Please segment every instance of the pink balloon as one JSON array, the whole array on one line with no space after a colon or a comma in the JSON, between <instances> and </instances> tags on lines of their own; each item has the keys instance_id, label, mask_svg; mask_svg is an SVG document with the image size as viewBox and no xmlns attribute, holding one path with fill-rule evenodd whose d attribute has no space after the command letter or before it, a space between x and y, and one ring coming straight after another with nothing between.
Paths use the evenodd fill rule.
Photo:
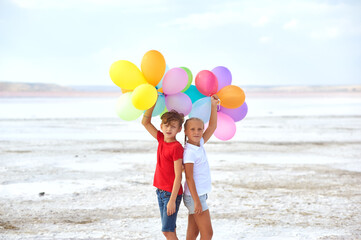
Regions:
<instances>
[{"instance_id":1,"label":"pink balloon","mask_svg":"<svg viewBox=\"0 0 361 240\"><path fill-rule=\"evenodd\" d=\"M218 88L217 92L224 87L228 85L231 85L232 81L232 76L230 70L225 67L221 66L215 67L217 68L212 69L212 71L216 76L218 80Z\"/></svg>"},{"instance_id":2,"label":"pink balloon","mask_svg":"<svg viewBox=\"0 0 361 240\"><path fill-rule=\"evenodd\" d=\"M242 121L240 120L244 119L248 112L248 107L245 101L240 107L233 109L226 108L222 106L220 108L220 112L224 113L230 116L235 122Z\"/></svg>"},{"instance_id":3,"label":"pink balloon","mask_svg":"<svg viewBox=\"0 0 361 240\"><path fill-rule=\"evenodd\" d=\"M168 70L164 76L163 81L163 93L168 95L171 94L175 94L180 92L187 86L188 80L188 75L186 71L184 69L180 68L173 68L169 70Z\"/></svg>"},{"instance_id":4,"label":"pink balloon","mask_svg":"<svg viewBox=\"0 0 361 240\"><path fill-rule=\"evenodd\" d=\"M225 141L230 139L235 135L236 129L236 125L233 119L229 116L228 115L221 112L217 112L217 127L214 133L215 136L219 139Z\"/></svg>"},{"instance_id":5,"label":"pink balloon","mask_svg":"<svg viewBox=\"0 0 361 240\"><path fill-rule=\"evenodd\" d=\"M185 117L187 115L191 112L192 106L192 102L190 98L184 93L181 92L179 93L165 96L165 103L168 111L174 110L180 113L183 113Z\"/></svg>"},{"instance_id":6,"label":"pink balloon","mask_svg":"<svg viewBox=\"0 0 361 240\"><path fill-rule=\"evenodd\" d=\"M210 71L206 70L201 70L196 76L195 80L195 84L200 93L201 93L206 96L211 96L216 93L217 93L218 89L218 81L216 75Z\"/></svg>"}]
</instances>

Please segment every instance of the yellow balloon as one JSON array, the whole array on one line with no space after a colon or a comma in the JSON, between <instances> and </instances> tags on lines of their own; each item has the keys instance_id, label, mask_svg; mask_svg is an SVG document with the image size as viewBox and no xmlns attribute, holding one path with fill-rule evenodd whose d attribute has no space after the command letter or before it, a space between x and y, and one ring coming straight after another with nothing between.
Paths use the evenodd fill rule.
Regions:
<instances>
[{"instance_id":1,"label":"yellow balloon","mask_svg":"<svg viewBox=\"0 0 361 240\"><path fill-rule=\"evenodd\" d=\"M124 93L131 92L133 90L121 89L121 92Z\"/></svg>"},{"instance_id":2,"label":"yellow balloon","mask_svg":"<svg viewBox=\"0 0 361 240\"><path fill-rule=\"evenodd\" d=\"M165 60L162 54L159 52L155 50L149 50L143 57L141 63L141 70L147 82L154 86L156 86L161 80L165 72L166 66Z\"/></svg>"},{"instance_id":3,"label":"yellow balloon","mask_svg":"<svg viewBox=\"0 0 361 240\"><path fill-rule=\"evenodd\" d=\"M122 89L128 90L132 90L136 88L138 86L142 84L147 83L142 73L137 66L130 62L125 60L121 60L114 62L111 66L109 72L111 80L118 86Z\"/></svg>"},{"instance_id":4,"label":"yellow balloon","mask_svg":"<svg viewBox=\"0 0 361 240\"><path fill-rule=\"evenodd\" d=\"M142 84L135 88L133 92L132 93L132 103L134 107L140 110L146 110L153 106L156 102L158 95L156 88L152 85L148 83L144 84Z\"/></svg>"}]
</instances>

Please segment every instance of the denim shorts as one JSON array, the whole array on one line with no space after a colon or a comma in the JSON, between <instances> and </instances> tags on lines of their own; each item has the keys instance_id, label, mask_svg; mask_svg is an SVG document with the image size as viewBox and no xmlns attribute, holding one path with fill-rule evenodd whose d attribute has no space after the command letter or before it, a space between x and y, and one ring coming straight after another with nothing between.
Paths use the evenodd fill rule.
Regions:
<instances>
[{"instance_id":1,"label":"denim shorts","mask_svg":"<svg viewBox=\"0 0 361 240\"><path fill-rule=\"evenodd\" d=\"M156 192L158 197L158 202L160 211L162 226L162 232L174 232L176 227L176 222L177 216L182 198L182 195L178 195L176 199L176 209L175 213L169 216L167 214L167 205L169 201L172 192L168 192L157 188Z\"/></svg>"},{"instance_id":2,"label":"denim shorts","mask_svg":"<svg viewBox=\"0 0 361 240\"><path fill-rule=\"evenodd\" d=\"M184 194L183 197L184 204L187 208L189 212L189 214L194 214L194 201L191 195L188 195ZM208 195L206 194L199 196L200 201L202 206L202 212L208 210L208 207L206 201L208 199Z\"/></svg>"}]
</instances>

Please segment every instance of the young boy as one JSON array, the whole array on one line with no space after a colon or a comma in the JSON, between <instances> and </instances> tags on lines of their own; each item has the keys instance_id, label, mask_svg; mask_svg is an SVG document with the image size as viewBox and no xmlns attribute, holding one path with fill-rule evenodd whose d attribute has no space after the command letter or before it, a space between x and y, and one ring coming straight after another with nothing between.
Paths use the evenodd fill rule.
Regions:
<instances>
[{"instance_id":1,"label":"young boy","mask_svg":"<svg viewBox=\"0 0 361 240\"><path fill-rule=\"evenodd\" d=\"M154 108L154 106L144 113L142 123L146 129L152 136L158 140L157 161L153 185L157 188L156 192L158 197L158 201L160 210L162 225L162 231L165 237L170 240L177 239L176 230L176 221L177 215L182 198L183 189L181 185L182 175L183 146L177 141L176 136L182 129L182 125L184 121L183 115L175 111L167 112L163 114L161 118L162 122L160 126L161 130L160 132L151 122L152 113Z\"/></svg>"}]
</instances>

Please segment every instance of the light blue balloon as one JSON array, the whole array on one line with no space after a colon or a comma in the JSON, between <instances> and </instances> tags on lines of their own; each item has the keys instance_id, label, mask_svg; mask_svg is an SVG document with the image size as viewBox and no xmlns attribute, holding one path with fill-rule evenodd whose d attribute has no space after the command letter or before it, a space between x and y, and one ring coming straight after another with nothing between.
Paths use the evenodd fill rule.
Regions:
<instances>
[{"instance_id":1,"label":"light blue balloon","mask_svg":"<svg viewBox=\"0 0 361 240\"><path fill-rule=\"evenodd\" d=\"M189 115L190 118L195 117L200 119L205 123L209 122L210 117L211 113L211 98L209 97L205 97L198 100L194 103L191 111Z\"/></svg>"},{"instance_id":2,"label":"light blue balloon","mask_svg":"<svg viewBox=\"0 0 361 240\"><path fill-rule=\"evenodd\" d=\"M195 85L190 85L190 86L184 93L188 95L190 98L192 102L193 103L202 98L206 97L205 95L201 94L198 90Z\"/></svg>"},{"instance_id":3,"label":"light blue balloon","mask_svg":"<svg viewBox=\"0 0 361 240\"><path fill-rule=\"evenodd\" d=\"M165 75L169 69L168 65L166 63L166 66L164 74L160 82L157 84L156 89L158 89L162 88L163 80Z\"/></svg>"},{"instance_id":4,"label":"light blue balloon","mask_svg":"<svg viewBox=\"0 0 361 240\"><path fill-rule=\"evenodd\" d=\"M158 95L158 97L154 110L153 109L152 117L160 115L164 110L166 105L165 104L165 96L163 94L159 94L161 95Z\"/></svg>"}]
</instances>

